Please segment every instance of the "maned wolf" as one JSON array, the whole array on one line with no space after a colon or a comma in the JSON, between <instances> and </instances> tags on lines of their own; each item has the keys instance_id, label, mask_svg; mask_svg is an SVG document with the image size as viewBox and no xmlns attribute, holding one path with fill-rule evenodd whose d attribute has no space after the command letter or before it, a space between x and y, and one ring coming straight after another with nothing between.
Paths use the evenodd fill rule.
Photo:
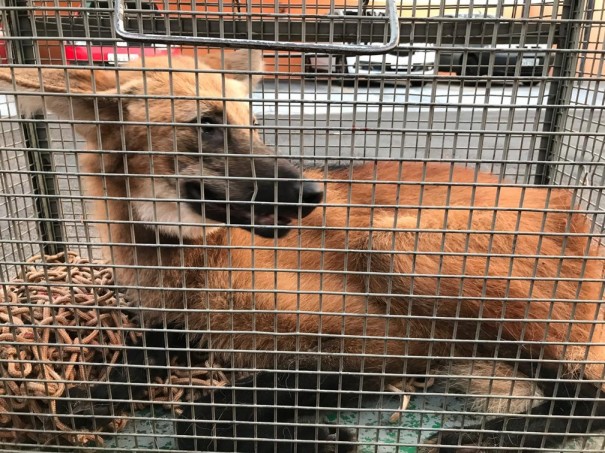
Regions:
<instances>
[{"instance_id":1,"label":"maned wolf","mask_svg":"<svg viewBox=\"0 0 605 453\"><path fill-rule=\"evenodd\" d=\"M571 194L564 190L512 186L489 174L448 164L407 162L373 162L349 168L301 170L261 142L249 105L249 92L258 77L247 77L245 70L261 70L257 52L234 52L213 61L186 57L146 58L145 68L103 69L1 68L2 84L17 92L22 112L50 111L71 122L89 145L78 157L88 196L95 198L95 216L118 282L143 308L141 322L149 329L170 327L176 339L187 329L190 348L211 351L221 362L240 369L265 369L229 388L219 389L186 410L178 427L180 448L203 451L353 451L352 435L306 424L290 426L305 409L339 404L339 390L358 390L386 376L421 375L440 368L454 374L474 373L475 379L451 385L488 398L483 410L496 411L505 398L504 412L519 413L509 418L499 414L481 425L440 433L424 450L434 452L471 452L479 446L520 451L560 444L563 437L605 427L605 405L600 394L603 375L601 288L603 267L589 236L589 220L575 209ZM116 366L110 377L111 383L92 386L92 396L129 399L130 391L145 387L147 371ZM166 367L166 353L156 350L149 363L133 350L127 360L153 368ZM81 413L99 416L113 413L105 405L78 405ZM162 333L148 336L147 346L167 347ZM451 367L469 356L482 361L467 368ZM534 379L509 382L497 377L524 374ZM224 75L219 65L233 72Z\"/></svg>"}]
</instances>

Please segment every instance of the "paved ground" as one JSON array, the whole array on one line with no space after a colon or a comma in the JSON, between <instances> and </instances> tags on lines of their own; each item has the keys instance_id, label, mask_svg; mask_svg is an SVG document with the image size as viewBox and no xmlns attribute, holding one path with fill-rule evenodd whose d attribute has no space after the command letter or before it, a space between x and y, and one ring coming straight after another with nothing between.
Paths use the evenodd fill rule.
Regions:
<instances>
[{"instance_id":1,"label":"paved ground","mask_svg":"<svg viewBox=\"0 0 605 453\"><path fill-rule=\"evenodd\" d=\"M530 134L538 132L544 104L544 86L515 88L511 85L477 86L441 83L409 88L388 86L382 89L375 86L359 90L355 87L308 83L290 83L286 91L283 84L265 83L255 110L262 115L265 124L275 123L291 130L267 130L267 141L277 144L282 153L302 154L307 157L316 156L319 160L350 157L414 159L479 159L495 161L503 160L528 162L532 157L529 150L535 147ZM506 174L515 178L521 172L516 163L506 166ZM498 171L501 166L486 164L487 169Z\"/></svg>"}]
</instances>

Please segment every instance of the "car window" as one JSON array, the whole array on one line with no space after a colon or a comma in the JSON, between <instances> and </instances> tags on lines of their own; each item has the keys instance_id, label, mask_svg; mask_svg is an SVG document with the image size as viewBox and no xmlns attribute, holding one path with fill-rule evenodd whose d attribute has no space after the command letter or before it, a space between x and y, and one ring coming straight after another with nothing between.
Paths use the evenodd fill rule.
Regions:
<instances>
[{"instance_id":1,"label":"car window","mask_svg":"<svg viewBox=\"0 0 605 453\"><path fill-rule=\"evenodd\" d=\"M136 2L132 1L125 2L126 9L132 9L153 10L157 10L156 4L149 2L141 2L139 7ZM109 9L110 7L109 2L105 1L100 1L90 0L86 2L85 7L90 8Z\"/></svg>"}]
</instances>

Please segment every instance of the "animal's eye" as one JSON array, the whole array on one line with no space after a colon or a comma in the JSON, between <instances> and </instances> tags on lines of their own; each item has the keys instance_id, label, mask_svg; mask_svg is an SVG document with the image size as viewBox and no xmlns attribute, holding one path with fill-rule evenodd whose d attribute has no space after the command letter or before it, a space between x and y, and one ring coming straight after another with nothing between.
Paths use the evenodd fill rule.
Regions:
<instances>
[{"instance_id":1,"label":"animal's eye","mask_svg":"<svg viewBox=\"0 0 605 453\"><path fill-rule=\"evenodd\" d=\"M222 128L219 126L223 123L219 121L216 118L208 116L202 116L204 117L194 119L189 122L191 124L202 128L202 134L205 136L216 134L222 132Z\"/></svg>"}]
</instances>

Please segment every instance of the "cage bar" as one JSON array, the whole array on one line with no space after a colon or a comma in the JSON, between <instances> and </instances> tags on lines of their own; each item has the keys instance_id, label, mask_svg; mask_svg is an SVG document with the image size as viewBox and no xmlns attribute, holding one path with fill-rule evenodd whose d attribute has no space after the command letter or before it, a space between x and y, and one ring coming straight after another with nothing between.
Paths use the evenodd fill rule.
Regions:
<instances>
[{"instance_id":1,"label":"cage bar","mask_svg":"<svg viewBox=\"0 0 605 453\"><path fill-rule=\"evenodd\" d=\"M10 0L0 5L0 289L0 445L1 451L161 451L438 453L459 447L465 451L601 452L605 449L603 273L604 104L605 5L602 1L328 0L191 0L74 1Z\"/></svg>"}]
</instances>

